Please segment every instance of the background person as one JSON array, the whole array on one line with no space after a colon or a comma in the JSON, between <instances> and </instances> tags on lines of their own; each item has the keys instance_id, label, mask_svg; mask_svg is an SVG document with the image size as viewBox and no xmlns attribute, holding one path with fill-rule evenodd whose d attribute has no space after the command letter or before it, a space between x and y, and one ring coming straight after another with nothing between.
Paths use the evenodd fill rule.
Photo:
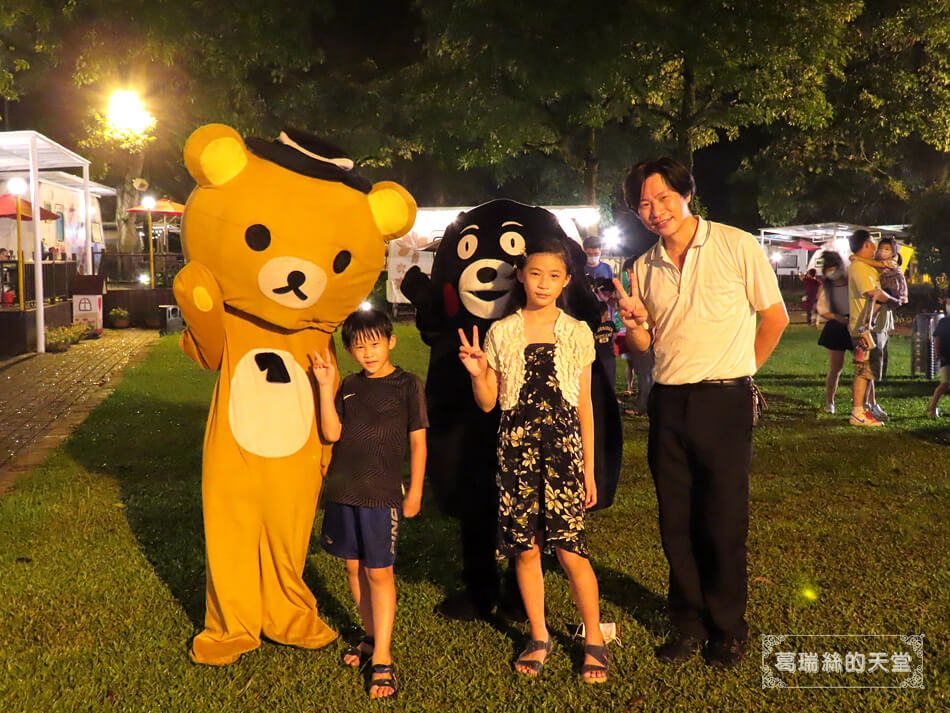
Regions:
<instances>
[{"instance_id":1,"label":"background person","mask_svg":"<svg viewBox=\"0 0 950 713\"><path fill-rule=\"evenodd\" d=\"M853 385L853 405L849 423L855 426L880 427L889 416L877 403L874 383L882 377L883 353L890 331L893 327L893 314L891 310L877 308L896 299L881 289L877 269L866 262L874 257L876 246L867 230L858 229L849 238L851 250L857 259L853 261L849 273L849 331L854 344L854 359L855 373Z\"/></svg>"},{"instance_id":2,"label":"background person","mask_svg":"<svg viewBox=\"0 0 950 713\"><path fill-rule=\"evenodd\" d=\"M845 352L852 350L853 345L848 329L848 280L846 270L839 254L833 251L825 251L822 257L822 271L823 279L816 302L816 312L825 322L817 343L827 349L829 358L829 366L826 378L826 401L823 411L830 414L835 414L835 396L844 362Z\"/></svg>"},{"instance_id":3,"label":"background person","mask_svg":"<svg viewBox=\"0 0 950 713\"><path fill-rule=\"evenodd\" d=\"M585 267L585 273L591 281L601 278L612 280L614 276L611 266L600 261L602 246L602 240L597 236L591 236L583 240L583 247L587 257L587 261Z\"/></svg>"},{"instance_id":4,"label":"background person","mask_svg":"<svg viewBox=\"0 0 950 713\"><path fill-rule=\"evenodd\" d=\"M802 305L806 315L806 324L810 326L815 322L815 308L819 291L821 284L821 280L817 277L817 273L815 269L811 268L802 276L802 280L804 287L804 294L802 300Z\"/></svg>"},{"instance_id":5,"label":"background person","mask_svg":"<svg viewBox=\"0 0 950 713\"><path fill-rule=\"evenodd\" d=\"M941 397L950 390L950 298L946 298L945 305L946 316L938 322L933 334L936 359L940 362L939 382L933 393L931 400L926 411L926 416L931 419L935 419L939 417L938 403Z\"/></svg>"}]
</instances>

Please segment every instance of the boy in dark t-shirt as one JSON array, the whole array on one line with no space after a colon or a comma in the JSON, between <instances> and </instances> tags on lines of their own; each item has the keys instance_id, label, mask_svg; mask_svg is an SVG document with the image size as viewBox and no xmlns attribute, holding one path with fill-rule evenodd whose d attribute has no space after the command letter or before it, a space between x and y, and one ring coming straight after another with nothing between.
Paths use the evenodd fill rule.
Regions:
<instances>
[{"instance_id":1,"label":"boy in dark t-shirt","mask_svg":"<svg viewBox=\"0 0 950 713\"><path fill-rule=\"evenodd\" d=\"M395 698L399 689L392 665L390 646L396 600L393 570L400 516L413 517L420 511L426 455L425 430L428 426L423 385L419 378L391 364L388 356L396 341L389 316L377 310L360 310L347 317L340 330L344 346L363 370L345 377L334 394L336 376L329 352L312 354L314 376L318 384L321 434L335 445L323 488L324 517L320 541L327 553L344 559L350 586L365 632L357 645L344 651L343 664L356 667L372 657L373 669L369 687L370 698ZM408 493L403 497L402 468L408 444L410 452L410 483Z\"/></svg>"}]
</instances>

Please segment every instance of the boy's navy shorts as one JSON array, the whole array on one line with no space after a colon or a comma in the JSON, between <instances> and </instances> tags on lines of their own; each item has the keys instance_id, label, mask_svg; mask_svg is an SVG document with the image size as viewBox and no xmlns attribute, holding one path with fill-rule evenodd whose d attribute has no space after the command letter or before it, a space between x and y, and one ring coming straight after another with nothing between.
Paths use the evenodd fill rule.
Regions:
<instances>
[{"instance_id":1,"label":"boy's navy shorts","mask_svg":"<svg viewBox=\"0 0 950 713\"><path fill-rule=\"evenodd\" d=\"M326 504L320 539L320 543L327 553L340 558L360 560L366 568L385 568L394 565L401 510L397 508L377 508L354 506L331 502Z\"/></svg>"}]
</instances>

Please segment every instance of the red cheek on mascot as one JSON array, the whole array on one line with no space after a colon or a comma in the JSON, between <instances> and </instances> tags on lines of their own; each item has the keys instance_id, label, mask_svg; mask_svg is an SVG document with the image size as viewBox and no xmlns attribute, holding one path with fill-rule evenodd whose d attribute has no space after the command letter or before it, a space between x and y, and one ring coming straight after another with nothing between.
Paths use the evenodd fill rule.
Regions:
<instances>
[{"instance_id":1,"label":"red cheek on mascot","mask_svg":"<svg viewBox=\"0 0 950 713\"><path fill-rule=\"evenodd\" d=\"M457 294L454 287L450 284L445 284L443 287L443 294L445 309L448 316L453 318L457 315L459 307L459 302Z\"/></svg>"}]
</instances>

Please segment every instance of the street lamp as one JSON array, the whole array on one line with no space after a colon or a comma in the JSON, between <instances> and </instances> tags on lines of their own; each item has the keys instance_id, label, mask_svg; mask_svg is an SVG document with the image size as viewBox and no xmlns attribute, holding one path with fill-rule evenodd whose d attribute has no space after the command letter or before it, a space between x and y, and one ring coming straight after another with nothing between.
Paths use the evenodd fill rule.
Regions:
<instances>
[{"instance_id":1,"label":"street lamp","mask_svg":"<svg viewBox=\"0 0 950 713\"><path fill-rule=\"evenodd\" d=\"M606 228L603 232L603 238L604 248L608 251L613 251L619 248L621 241L621 232L619 226L613 225Z\"/></svg>"},{"instance_id":2,"label":"street lamp","mask_svg":"<svg viewBox=\"0 0 950 713\"><path fill-rule=\"evenodd\" d=\"M154 252L152 241L152 210L155 208L156 202L155 198L151 196L145 196L142 200L142 206L147 210L147 237L149 253L149 283L150 287L155 287Z\"/></svg>"},{"instance_id":3,"label":"street lamp","mask_svg":"<svg viewBox=\"0 0 950 713\"><path fill-rule=\"evenodd\" d=\"M23 261L22 238L22 229L21 224L22 220L20 196L27 191L28 186L25 180L19 177L13 177L7 181L7 189L11 194L15 196L16 206L17 246L18 297L19 311L25 311L24 294Z\"/></svg>"},{"instance_id":4,"label":"street lamp","mask_svg":"<svg viewBox=\"0 0 950 713\"><path fill-rule=\"evenodd\" d=\"M143 103L136 93L130 90L117 90L111 95L106 114L106 119L109 126L111 136L118 139L139 138L145 135L155 124L155 117L148 112Z\"/></svg>"}]
</instances>

